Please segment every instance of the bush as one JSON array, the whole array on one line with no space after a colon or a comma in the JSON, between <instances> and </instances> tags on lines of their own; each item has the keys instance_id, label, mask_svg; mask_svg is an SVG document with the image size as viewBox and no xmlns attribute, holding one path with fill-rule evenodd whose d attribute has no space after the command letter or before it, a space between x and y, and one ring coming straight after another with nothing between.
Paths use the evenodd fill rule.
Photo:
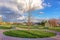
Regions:
<instances>
[{"instance_id":1,"label":"bush","mask_svg":"<svg viewBox=\"0 0 60 40\"><path fill-rule=\"evenodd\" d=\"M50 32L43 31L33 30L28 31L26 30L10 30L12 31L8 31L4 32L5 35L14 37L27 38L44 38L48 37L55 36L55 34Z\"/></svg>"}]
</instances>

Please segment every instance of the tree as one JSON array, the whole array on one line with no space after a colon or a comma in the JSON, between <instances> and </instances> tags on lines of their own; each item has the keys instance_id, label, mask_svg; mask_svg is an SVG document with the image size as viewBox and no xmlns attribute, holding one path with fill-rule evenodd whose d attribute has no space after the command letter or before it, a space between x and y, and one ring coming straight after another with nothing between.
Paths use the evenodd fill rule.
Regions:
<instances>
[{"instance_id":1,"label":"tree","mask_svg":"<svg viewBox=\"0 0 60 40\"><path fill-rule=\"evenodd\" d=\"M32 21L31 23L31 15L32 17L31 12L38 9L43 9L43 6L41 5L43 2L43 0L19 0L17 1L21 4L17 5L20 7L18 9L24 13L26 13L24 12L28 13L28 25L31 25Z\"/></svg>"}]
</instances>

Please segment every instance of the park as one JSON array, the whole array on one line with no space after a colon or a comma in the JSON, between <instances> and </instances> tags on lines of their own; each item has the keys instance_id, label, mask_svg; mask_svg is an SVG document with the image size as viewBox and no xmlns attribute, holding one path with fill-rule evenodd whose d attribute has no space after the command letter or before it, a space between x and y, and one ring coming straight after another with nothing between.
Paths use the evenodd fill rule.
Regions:
<instances>
[{"instance_id":1,"label":"park","mask_svg":"<svg viewBox=\"0 0 60 40\"><path fill-rule=\"evenodd\" d=\"M60 10L59 12L60 8L60 1L58 0L0 0L0 40L60 40Z\"/></svg>"}]
</instances>

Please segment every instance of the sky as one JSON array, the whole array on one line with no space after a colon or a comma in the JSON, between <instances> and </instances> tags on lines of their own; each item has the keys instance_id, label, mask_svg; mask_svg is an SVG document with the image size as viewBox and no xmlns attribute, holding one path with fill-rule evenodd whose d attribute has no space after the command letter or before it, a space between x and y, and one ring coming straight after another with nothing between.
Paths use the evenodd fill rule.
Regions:
<instances>
[{"instance_id":1,"label":"sky","mask_svg":"<svg viewBox=\"0 0 60 40\"><path fill-rule=\"evenodd\" d=\"M39 10L35 11L33 15L38 18L48 18L46 17L51 18L60 18L60 0L44 0L44 3L47 3L43 5L45 6L44 9ZM39 12L41 13L43 14L39 14Z\"/></svg>"},{"instance_id":2,"label":"sky","mask_svg":"<svg viewBox=\"0 0 60 40\"><path fill-rule=\"evenodd\" d=\"M8 22L12 21L10 22L14 21L13 22L19 21L17 22L21 21L26 20L28 15L29 11L31 11L31 17L34 18L39 19L43 19L50 18L48 19L53 18L60 18L60 0L30 0L31 6L29 9L30 3L29 5L29 0L0 0L0 17L2 17L3 21L10 21Z\"/></svg>"}]
</instances>

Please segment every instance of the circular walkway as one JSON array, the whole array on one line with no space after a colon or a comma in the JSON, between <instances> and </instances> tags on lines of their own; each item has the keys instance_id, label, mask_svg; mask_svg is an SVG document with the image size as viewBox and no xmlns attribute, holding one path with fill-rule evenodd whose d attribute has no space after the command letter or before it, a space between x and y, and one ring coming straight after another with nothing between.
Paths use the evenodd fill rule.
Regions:
<instances>
[{"instance_id":1,"label":"circular walkway","mask_svg":"<svg viewBox=\"0 0 60 40\"><path fill-rule=\"evenodd\" d=\"M30 38L21 38L11 37L3 35L3 31L4 32L8 30L0 30L0 40L60 40L60 32L56 32L57 35L55 37L47 38L38 38L36 39L32 38L34 39ZM53 32L52 30L51 32Z\"/></svg>"}]
</instances>

